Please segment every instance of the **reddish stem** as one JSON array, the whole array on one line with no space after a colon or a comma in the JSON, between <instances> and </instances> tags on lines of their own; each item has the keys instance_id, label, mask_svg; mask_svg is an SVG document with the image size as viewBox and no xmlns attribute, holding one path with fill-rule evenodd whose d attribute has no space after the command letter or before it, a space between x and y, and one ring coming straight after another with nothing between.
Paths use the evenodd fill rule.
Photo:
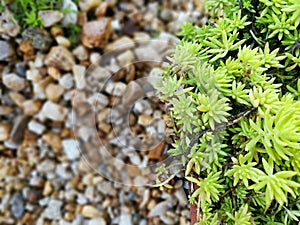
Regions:
<instances>
[{"instance_id":1,"label":"reddish stem","mask_svg":"<svg viewBox=\"0 0 300 225\"><path fill-rule=\"evenodd\" d=\"M198 212L198 208L197 203L193 203L195 204L190 204L190 213L191 221L191 225L193 225L198 222L197 218ZM190 185L190 196L192 195L194 191L195 191L200 187L196 184L191 182Z\"/></svg>"}]
</instances>

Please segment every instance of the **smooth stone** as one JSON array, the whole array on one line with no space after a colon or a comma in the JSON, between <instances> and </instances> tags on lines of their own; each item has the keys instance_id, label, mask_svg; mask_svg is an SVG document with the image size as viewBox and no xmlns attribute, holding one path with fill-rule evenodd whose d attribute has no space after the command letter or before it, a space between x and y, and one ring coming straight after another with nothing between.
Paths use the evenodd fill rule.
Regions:
<instances>
[{"instance_id":1,"label":"smooth stone","mask_svg":"<svg viewBox=\"0 0 300 225\"><path fill-rule=\"evenodd\" d=\"M120 52L131 49L135 47L135 45L134 41L130 38L126 36L125 36L118 39L112 43L107 45L107 47L105 49L106 52L111 51L120 51Z\"/></svg>"},{"instance_id":2,"label":"smooth stone","mask_svg":"<svg viewBox=\"0 0 300 225\"><path fill-rule=\"evenodd\" d=\"M59 121L61 122L65 120L68 112L67 108L66 108L62 106L57 104L50 101L46 101L44 104L40 113L43 119L44 118L50 119L54 121Z\"/></svg>"},{"instance_id":3,"label":"smooth stone","mask_svg":"<svg viewBox=\"0 0 300 225\"><path fill-rule=\"evenodd\" d=\"M25 115L33 115L39 112L41 108L42 105L41 104L39 100L33 99L31 100L25 100L23 103L23 110Z\"/></svg>"},{"instance_id":4,"label":"smooth stone","mask_svg":"<svg viewBox=\"0 0 300 225\"><path fill-rule=\"evenodd\" d=\"M82 89L86 86L86 82L85 78L86 68L84 66L78 65L74 65L72 70L73 72L75 83L76 84L76 88L81 89Z\"/></svg>"},{"instance_id":5,"label":"smooth stone","mask_svg":"<svg viewBox=\"0 0 300 225\"><path fill-rule=\"evenodd\" d=\"M12 45L9 43L5 41L0 40L0 50L1 48L0 55L0 61L5 61L7 62L15 59L15 51Z\"/></svg>"},{"instance_id":6,"label":"smooth stone","mask_svg":"<svg viewBox=\"0 0 300 225\"><path fill-rule=\"evenodd\" d=\"M140 61L147 61L159 63L162 61L162 56L157 53L152 47L148 46L143 46L136 48L134 51L137 57L137 60Z\"/></svg>"},{"instance_id":7,"label":"smooth stone","mask_svg":"<svg viewBox=\"0 0 300 225\"><path fill-rule=\"evenodd\" d=\"M33 120L29 122L28 125L28 129L33 132L39 135L40 135L45 131L46 127L44 125Z\"/></svg>"},{"instance_id":8,"label":"smooth stone","mask_svg":"<svg viewBox=\"0 0 300 225\"><path fill-rule=\"evenodd\" d=\"M37 27L30 27L25 30L24 30L22 34L23 40L29 40L34 48L38 50L40 50L44 52L47 52L51 46L53 40L50 35L47 31L43 29L43 30Z\"/></svg>"},{"instance_id":9,"label":"smooth stone","mask_svg":"<svg viewBox=\"0 0 300 225\"><path fill-rule=\"evenodd\" d=\"M164 201L162 202L161 202L154 206L150 211L148 215L149 218L157 216L161 216L165 214L165 213L169 207L169 203L168 201Z\"/></svg>"},{"instance_id":10,"label":"smooth stone","mask_svg":"<svg viewBox=\"0 0 300 225\"><path fill-rule=\"evenodd\" d=\"M50 83L46 88L45 92L47 96L48 99L54 102L58 101L64 93L65 92L65 88L62 86L58 84L56 84Z\"/></svg>"},{"instance_id":11,"label":"smooth stone","mask_svg":"<svg viewBox=\"0 0 300 225\"><path fill-rule=\"evenodd\" d=\"M132 51L128 50L127 51L119 55L118 54L117 60L120 67L123 67L127 65L132 63L134 61L135 57Z\"/></svg>"},{"instance_id":12,"label":"smooth stone","mask_svg":"<svg viewBox=\"0 0 300 225\"><path fill-rule=\"evenodd\" d=\"M66 155L69 160L75 160L79 158L80 156L80 150L79 145L75 139L64 139L63 141L62 139L62 144L64 151Z\"/></svg>"},{"instance_id":13,"label":"smooth stone","mask_svg":"<svg viewBox=\"0 0 300 225\"><path fill-rule=\"evenodd\" d=\"M82 60L87 60L89 56L88 53L88 52L84 46L80 45L79 46L75 48L72 52L75 57L79 60L84 61Z\"/></svg>"},{"instance_id":14,"label":"smooth stone","mask_svg":"<svg viewBox=\"0 0 300 225\"><path fill-rule=\"evenodd\" d=\"M67 89L71 89L74 85L74 80L73 76L69 73L68 73L64 75L60 78L59 79L59 84L65 88Z\"/></svg>"},{"instance_id":15,"label":"smooth stone","mask_svg":"<svg viewBox=\"0 0 300 225\"><path fill-rule=\"evenodd\" d=\"M8 73L10 74L3 74L2 80L5 86L15 91L19 91L23 90L26 86L26 80L17 75L18 74L12 73Z\"/></svg>"},{"instance_id":16,"label":"smooth stone","mask_svg":"<svg viewBox=\"0 0 300 225\"><path fill-rule=\"evenodd\" d=\"M16 37L19 33L21 29L17 21L14 17L12 13L8 10L4 10L4 11L0 13L0 33L2 33L12 37ZM0 49L2 49L1 47Z\"/></svg>"},{"instance_id":17,"label":"smooth stone","mask_svg":"<svg viewBox=\"0 0 300 225\"><path fill-rule=\"evenodd\" d=\"M63 36L59 35L55 37L55 39L58 44L58 45L68 48L72 45L71 44L70 40Z\"/></svg>"},{"instance_id":18,"label":"smooth stone","mask_svg":"<svg viewBox=\"0 0 300 225\"><path fill-rule=\"evenodd\" d=\"M81 11L85 11L86 12L92 9L97 7L101 4L102 0L79 0L79 6L81 10Z\"/></svg>"},{"instance_id":19,"label":"smooth stone","mask_svg":"<svg viewBox=\"0 0 300 225\"><path fill-rule=\"evenodd\" d=\"M53 46L50 51L47 55L45 59L45 64L49 66L53 66L65 71L70 71L75 63L75 60L71 52L66 48L62 46Z\"/></svg>"},{"instance_id":20,"label":"smooth stone","mask_svg":"<svg viewBox=\"0 0 300 225\"><path fill-rule=\"evenodd\" d=\"M21 193L19 192L15 192L12 198L11 203L11 209L12 213L15 218L21 218L23 215L25 211L24 202L24 200Z\"/></svg>"},{"instance_id":21,"label":"smooth stone","mask_svg":"<svg viewBox=\"0 0 300 225\"><path fill-rule=\"evenodd\" d=\"M17 116L14 120L13 127L10 134L10 140L13 144L17 144L18 145L22 143L24 136L24 131L28 125L29 117L24 115L19 115L21 116Z\"/></svg>"},{"instance_id":22,"label":"smooth stone","mask_svg":"<svg viewBox=\"0 0 300 225\"><path fill-rule=\"evenodd\" d=\"M4 141L8 140L10 136L11 126L7 123L2 123L1 121L0 126L0 141Z\"/></svg>"},{"instance_id":23,"label":"smooth stone","mask_svg":"<svg viewBox=\"0 0 300 225\"><path fill-rule=\"evenodd\" d=\"M110 71L103 67L98 66L94 66L96 67L91 68L91 71L89 71L89 75L93 76L95 78L99 81L104 81L110 78L112 75Z\"/></svg>"},{"instance_id":24,"label":"smooth stone","mask_svg":"<svg viewBox=\"0 0 300 225\"><path fill-rule=\"evenodd\" d=\"M64 25L75 24L77 23L78 9L77 5L71 0L63 0L62 4L62 8L63 10L65 9L69 12L66 12L63 19L61 23Z\"/></svg>"},{"instance_id":25,"label":"smooth stone","mask_svg":"<svg viewBox=\"0 0 300 225\"><path fill-rule=\"evenodd\" d=\"M52 220L57 219L61 219L61 212L62 214L61 207L63 206L63 202L61 200L51 199L49 203L47 205L49 206L44 210L45 216L45 217Z\"/></svg>"},{"instance_id":26,"label":"smooth stone","mask_svg":"<svg viewBox=\"0 0 300 225\"><path fill-rule=\"evenodd\" d=\"M143 98L145 94L143 90L139 84L135 81L131 81L127 86L122 96L122 102L124 106L129 105L133 103L139 99Z\"/></svg>"},{"instance_id":27,"label":"smooth stone","mask_svg":"<svg viewBox=\"0 0 300 225\"><path fill-rule=\"evenodd\" d=\"M98 209L93 206L89 205L85 205L82 210L82 215L87 218L99 218L101 216Z\"/></svg>"},{"instance_id":28,"label":"smooth stone","mask_svg":"<svg viewBox=\"0 0 300 225\"><path fill-rule=\"evenodd\" d=\"M84 46L88 48L101 47L105 46L107 41L110 36L112 30L110 24L110 19L108 18L101 18L101 19L88 22L83 25L82 30L81 36L81 40Z\"/></svg>"},{"instance_id":29,"label":"smooth stone","mask_svg":"<svg viewBox=\"0 0 300 225\"><path fill-rule=\"evenodd\" d=\"M130 225L134 224L132 222L132 216L129 214L121 214L120 219L119 225Z\"/></svg>"},{"instance_id":30,"label":"smooth stone","mask_svg":"<svg viewBox=\"0 0 300 225\"><path fill-rule=\"evenodd\" d=\"M109 83L108 83L106 87L105 91L110 94L116 96L122 96L125 91L125 90L127 86L127 85L121 82L116 82L112 83L113 82Z\"/></svg>"},{"instance_id":31,"label":"smooth stone","mask_svg":"<svg viewBox=\"0 0 300 225\"><path fill-rule=\"evenodd\" d=\"M95 218L90 220L89 219L88 225L106 225L107 224L105 220L102 218Z\"/></svg>"},{"instance_id":32,"label":"smooth stone","mask_svg":"<svg viewBox=\"0 0 300 225\"><path fill-rule=\"evenodd\" d=\"M10 106L0 105L0 116L3 116L11 114L14 110L14 108Z\"/></svg>"},{"instance_id":33,"label":"smooth stone","mask_svg":"<svg viewBox=\"0 0 300 225\"><path fill-rule=\"evenodd\" d=\"M43 23L44 27L50 27L62 20L64 16L64 14L59 11L53 10L40 10L38 13L38 15L41 19Z\"/></svg>"}]
</instances>

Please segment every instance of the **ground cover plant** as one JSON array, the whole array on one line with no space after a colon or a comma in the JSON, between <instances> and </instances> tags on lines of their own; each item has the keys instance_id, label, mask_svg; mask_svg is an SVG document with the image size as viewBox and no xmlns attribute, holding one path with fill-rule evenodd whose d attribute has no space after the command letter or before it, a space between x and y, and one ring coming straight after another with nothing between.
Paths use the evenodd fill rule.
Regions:
<instances>
[{"instance_id":1,"label":"ground cover plant","mask_svg":"<svg viewBox=\"0 0 300 225\"><path fill-rule=\"evenodd\" d=\"M202 26L195 26L190 23L185 24L179 34L181 40L170 58L170 67L166 70L162 80L157 87L160 97L169 107L169 116L174 131L170 135L174 140L173 147L168 151L171 155L180 157L185 171L185 177L190 183L191 224L211 225L224 224L248 225L255 224L299 224L300 210L300 87L299 71L300 61L300 0L241 0L237 1L223 0L207 0L204 5L204 9L210 19ZM168 170L158 170L162 173L168 173Z\"/></svg>"}]
</instances>

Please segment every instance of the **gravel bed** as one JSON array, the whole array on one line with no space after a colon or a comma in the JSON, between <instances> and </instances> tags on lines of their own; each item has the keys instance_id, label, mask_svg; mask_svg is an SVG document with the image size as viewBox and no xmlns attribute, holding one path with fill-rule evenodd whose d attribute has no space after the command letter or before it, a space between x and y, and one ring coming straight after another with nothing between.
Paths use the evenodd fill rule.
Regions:
<instances>
[{"instance_id":1,"label":"gravel bed","mask_svg":"<svg viewBox=\"0 0 300 225\"><path fill-rule=\"evenodd\" d=\"M155 182L155 170L161 161L165 159L169 144L165 135L169 129L165 123L166 114L165 107L156 97L153 87L168 64L166 58L178 40L175 35L179 30L180 25L187 21L200 23L199 2L178 0L162 1L131 0L133 1L99 0L79 0L79 6L71 0L63 0L63 7L71 7L73 11L66 14L56 11L42 11L38 13L46 26L43 30L31 27L22 31L8 10L0 14L0 118L0 224L75 225L136 225L189 224L189 208L182 180L172 180L175 188L171 190L161 190L152 186ZM64 30L56 24L78 23L82 30L79 43L75 46L64 35Z\"/></svg>"}]
</instances>

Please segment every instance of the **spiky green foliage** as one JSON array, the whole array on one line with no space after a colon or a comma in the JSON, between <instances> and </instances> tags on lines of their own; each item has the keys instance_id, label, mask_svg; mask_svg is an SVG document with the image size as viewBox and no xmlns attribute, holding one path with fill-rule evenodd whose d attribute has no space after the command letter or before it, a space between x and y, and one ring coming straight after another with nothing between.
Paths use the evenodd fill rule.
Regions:
<instances>
[{"instance_id":1,"label":"spiky green foliage","mask_svg":"<svg viewBox=\"0 0 300 225\"><path fill-rule=\"evenodd\" d=\"M174 147L169 150L170 154L181 155L187 180L199 186L191 195L190 202L198 202L200 225L229 224L298 224L300 211L300 88L299 69L300 65L299 0L246 0L240 1L206 0L206 10L211 16L209 22L201 27L194 26L190 23L185 24L179 34L183 38L170 57L171 64L157 88L162 100L170 105L170 116L174 124L173 136L177 136Z\"/></svg>"}]
</instances>

